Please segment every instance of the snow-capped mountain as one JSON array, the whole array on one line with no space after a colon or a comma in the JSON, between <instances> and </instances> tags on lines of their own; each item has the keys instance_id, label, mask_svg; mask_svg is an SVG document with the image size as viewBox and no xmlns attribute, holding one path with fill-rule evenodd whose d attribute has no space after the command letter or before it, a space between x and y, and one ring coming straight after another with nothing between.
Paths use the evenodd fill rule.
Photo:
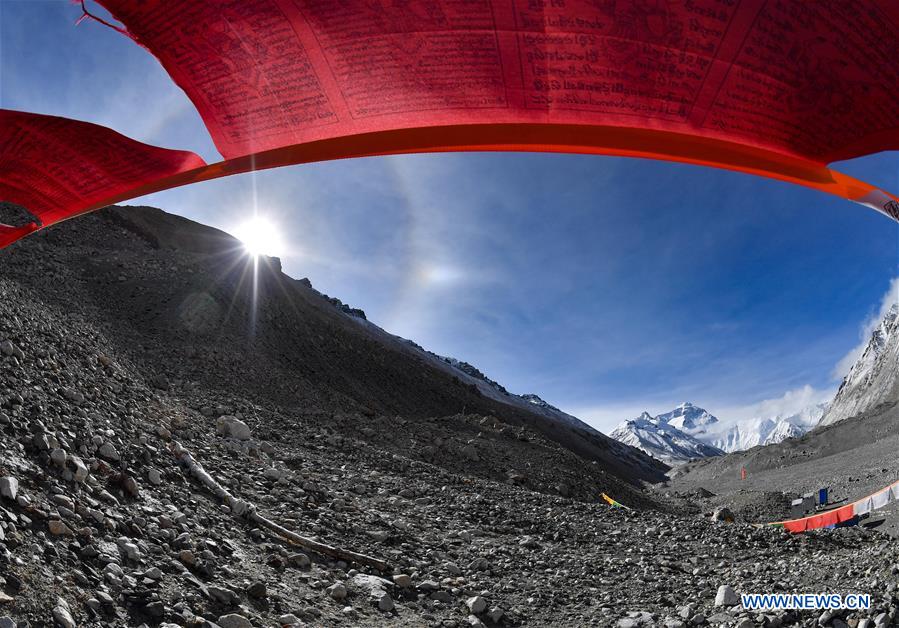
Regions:
<instances>
[{"instance_id":1,"label":"snow-capped mountain","mask_svg":"<svg viewBox=\"0 0 899 628\"><path fill-rule=\"evenodd\" d=\"M729 453L744 450L757 446L775 444L787 439L799 437L817 425L828 406L827 402L810 406L791 416L758 417L727 424L719 424L716 428L700 436L703 441Z\"/></svg>"},{"instance_id":2,"label":"snow-capped mountain","mask_svg":"<svg viewBox=\"0 0 899 628\"><path fill-rule=\"evenodd\" d=\"M703 409L696 406L686 401L670 412L658 415L656 418L665 423L689 434L694 435L705 432L712 426L720 422L718 418Z\"/></svg>"},{"instance_id":3,"label":"snow-capped mountain","mask_svg":"<svg viewBox=\"0 0 899 628\"><path fill-rule=\"evenodd\" d=\"M866 348L844 379L828 411L821 420L820 425L828 425L856 415L883 402L899 400L899 302L889 309L880 324L874 331Z\"/></svg>"},{"instance_id":4,"label":"snow-capped mountain","mask_svg":"<svg viewBox=\"0 0 899 628\"><path fill-rule=\"evenodd\" d=\"M689 403L683 403L670 412L660 414L654 417L645 412L640 417L620 423L610 434L615 439L638 448L658 459L670 464L677 464L695 458L719 455L747 449L760 445L776 444L788 438L799 437L814 427L827 409L828 404L819 404L808 407L790 416L759 417L735 422L724 422L704 409Z\"/></svg>"},{"instance_id":5,"label":"snow-capped mountain","mask_svg":"<svg viewBox=\"0 0 899 628\"><path fill-rule=\"evenodd\" d=\"M681 425L692 424L692 416L708 425L716 423L718 419L699 408L695 408L706 416L692 412L693 406L689 404L683 404L672 412L654 417L644 411L640 417L628 420L618 425L610 434L612 438L641 450L653 457L671 465L683 463L693 459L721 455L725 452L677 428L668 421L672 420Z\"/></svg>"}]
</instances>

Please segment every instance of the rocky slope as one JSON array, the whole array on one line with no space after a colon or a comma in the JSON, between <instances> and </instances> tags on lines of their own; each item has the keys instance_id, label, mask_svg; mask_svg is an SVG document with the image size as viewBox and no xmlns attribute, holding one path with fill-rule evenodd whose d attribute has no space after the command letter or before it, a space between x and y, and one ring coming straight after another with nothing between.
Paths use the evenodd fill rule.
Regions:
<instances>
[{"instance_id":1,"label":"rocky slope","mask_svg":"<svg viewBox=\"0 0 899 628\"><path fill-rule=\"evenodd\" d=\"M483 416L452 416L413 422L396 417L341 413L306 416L286 412L276 404L246 400L236 384L232 393L192 387L160 389L158 375L146 373L129 358L118 353L89 318L47 307L43 299L5 279L1 283L3 411L0 415L0 474L14 489L0 501L0 560L4 563L0 611L39 626L76 621L81 625L204 624L204 617L223 626L292 624L397 625L470 615L464 600L484 594L494 571L508 579L476 614L517 623L527 617L499 592L507 585L526 596L531 588L507 566L532 554L543 540L520 543L534 529L522 506L528 495L544 492L589 498L595 490L618 490L641 506L653 503L622 484L610 489L601 470L532 431ZM348 565L307 554L252 525L241 525L179 467L171 451L176 440L188 447L224 486L286 526L387 559L394 568L380 588L389 591L392 608L380 598L371 606L370 582ZM499 548L516 548L519 558Z\"/></svg>"},{"instance_id":2,"label":"rocky slope","mask_svg":"<svg viewBox=\"0 0 899 628\"><path fill-rule=\"evenodd\" d=\"M862 618L886 625L899 614L895 583L899 546L879 532L860 529L793 537L777 529L715 524L702 514L712 500L693 488L685 500L668 487L648 494L597 457L580 456L547 435L544 420L485 397L391 344L404 345L370 330L306 286L275 274L262 285L255 318L239 297L246 278L223 248L223 235L161 213L113 211L63 223L0 253L0 627L167 627L240 628L286 626L667 626L859 626ZM811 590L871 592L874 608L854 613L746 612L734 603L734 592ZM301 535L387 562L383 569L300 547L259 523L252 512ZM182 465L176 455L185 447L206 470L209 479L241 501L230 509ZM633 510L614 510L596 499L605 490Z\"/></svg>"},{"instance_id":3,"label":"rocky slope","mask_svg":"<svg viewBox=\"0 0 899 628\"><path fill-rule=\"evenodd\" d=\"M583 425L565 424L523 400L485 394L476 381L404 340L391 335L314 290L308 280L294 280L281 272L279 260L262 257L256 271L238 242L225 233L152 208L107 209L32 239L4 253L0 274L40 291L43 298L64 310L81 309L103 326L111 342L159 377L162 386L176 389L188 384L225 392L239 380L246 394L278 403L307 415L349 410L367 415L392 414L413 418L470 413L492 414L515 425L528 426L597 463L610 474L634 483L661 479L665 466Z\"/></svg>"},{"instance_id":4,"label":"rocky slope","mask_svg":"<svg viewBox=\"0 0 899 628\"><path fill-rule=\"evenodd\" d=\"M894 304L874 331L864 351L843 381L830 407L821 420L820 425L824 426L832 424L873 408L884 402L899 401L899 304Z\"/></svg>"},{"instance_id":5,"label":"rocky slope","mask_svg":"<svg viewBox=\"0 0 899 628\"><path fill-rule=\"evenodd\" d=\"M612 448L619 459L632 461L637 466L647 465L646 459L635 455L634 450L628 447L619 447L616 441L610 439L588 424L550 404L535 394L529 393L520 395L509 392L504 386L489 377L472 364L452 357L441 356L425 349L411 340L392 335L366 319L363 310L351 308L338 300L331 298L343 311L361 320L361 324L380 337L388 336L405 344L415 352L432 367L449 373L453 376L476 388L478 392L486 397L548 419L552 425L561 424L605 443Z\"/></svg>"},{"instance_id":6,"label":"rocky slope","mask_svg":"<svg viewBox=\"0 0 899 628\"><path fill-rule=\"evenodd\" d=\"M1 620L36 626L197 626L231 628L286 626L599 626L804 625L818 622L819 613L745 613L719 590L864 590L875 594L875 608L866 613L829 615L823 626L896 612L896 599L887 587L899 555L887 537L858 529L796 538L774 529L715 525L699 515L630 493L615 495L640 511L619 511L588 499L586 485L602 486L602 472L538 433L482 416L454 416L413 422L392 416L341 413L305 416L242 397L239 385L228 393L196 387L160 389L157 377L117 351L90 317L49 307L40 296L5 279L0 282L2 409L0 416L0 478L15 478L15 492L0 498ZM323 541L389 561L387 573L302 550L227 511L174 461L175 441L187 447L221 484L273 520ZM545 489L562 479L579 501ZM851 567L864 559L867 569L847 579Z\"/></svg>"}]
</instances>

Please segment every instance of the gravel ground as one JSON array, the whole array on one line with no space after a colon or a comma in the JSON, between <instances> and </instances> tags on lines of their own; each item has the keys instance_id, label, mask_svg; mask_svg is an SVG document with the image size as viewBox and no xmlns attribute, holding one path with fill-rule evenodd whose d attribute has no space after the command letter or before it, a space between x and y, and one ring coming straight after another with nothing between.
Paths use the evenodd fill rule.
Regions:
<instances>
[{"instance_id":1,"label":"gravel ground","mask_svg":"<svg viewBox=\"0 0 899 628\"><path fill-rule=\"evenodd\" d=\"M229 347L226 358L195 347L195 333L171 336L156 329L151 307L169 308L157 281L140 287L112 275L111 284L128 288L102 293L111 313L145 289L157 291L129 311L133 319L103 317L63 299L71 284L94 286L90 265L73 272L52 239L35 241L56 268L38 277L0 276L0 628L11 626L405 626L785 626L885 626L898 617L899 544L881 531L856 528L794 536L775 528L713 522L707 514L716 500L760 517L778 498L762 481L783 471L750 469L762 500L723 482L704 498L698 489L731 469L699 466L667 485L644 491L599 460L582 457L517 415L481 411L426 414L424 397L390 413L381 409L397 402L385 387L374 409L346 399L351 385L286 394L292 383L272 379L282 371L263 365L242 346ZM374 569L364 560L344 560L292 543L222 502L178 462L175 442L188 449L221 487L256 507L255 512L300 535L387 562L385 569ZM874 607L866 612L747 612L736 602L739 592L831 592L871 593ZM145 251L147 267L169 268L171 251ZM597 498L604 490L632 509L613 509ZM805 485L786 473L781 484ZM381 372L379 386L392 386Z\"/></svg>"}]
</instances>

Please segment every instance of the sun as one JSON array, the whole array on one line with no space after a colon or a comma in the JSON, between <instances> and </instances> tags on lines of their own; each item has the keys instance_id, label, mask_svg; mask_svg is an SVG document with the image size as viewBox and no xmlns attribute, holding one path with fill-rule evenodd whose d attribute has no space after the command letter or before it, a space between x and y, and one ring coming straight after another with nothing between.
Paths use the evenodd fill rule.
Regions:
<instances>
[{"instance_id":1,"label":"sun","mask_svg":"<svg viewBox=\"0 0 899 628\"><path fill-rule=\"evenodd\" d=\"M271 220L263 216L256 216L242 223L234 229L233 233L242 243L248 254L255 257L260 255L279 256L284 253L284 246L281 234L282 230Z\"/></svg>"}]
</instances>

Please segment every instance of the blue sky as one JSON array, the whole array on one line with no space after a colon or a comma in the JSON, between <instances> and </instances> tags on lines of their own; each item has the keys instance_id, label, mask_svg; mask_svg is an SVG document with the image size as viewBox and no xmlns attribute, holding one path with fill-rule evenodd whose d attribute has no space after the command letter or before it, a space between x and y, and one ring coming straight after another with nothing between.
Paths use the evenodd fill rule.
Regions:
<instances>
[{"instance_id":1,"label":"blue sky","mask_svg":"<svg viewBox=\"0 0 899 628\"><path fill-rule=\"evenodd\" d=\"M365 310L373 321L436 352L469 361L516 393L532 392L605 430L645 409L660 413L687 399L727 420L792 409L831 397L840 372L877 315L899 270L899 227L869 209L799 187L740 174L678 164L593 156L522 154L445 154L362 159L293 167L200 184L135 200L231 231L254 206L285 230L284 269L294 277L308 276L317 288ZM194 108L149 54L114 31L89 21L74 27L80 10L64 0L0 0L0 106L99 122L143 142L195 151L211 162L219 158ZM843 171L895 192L899 187L899 153L892 152L840 164Z\"/></svg>"}]
</instances>

